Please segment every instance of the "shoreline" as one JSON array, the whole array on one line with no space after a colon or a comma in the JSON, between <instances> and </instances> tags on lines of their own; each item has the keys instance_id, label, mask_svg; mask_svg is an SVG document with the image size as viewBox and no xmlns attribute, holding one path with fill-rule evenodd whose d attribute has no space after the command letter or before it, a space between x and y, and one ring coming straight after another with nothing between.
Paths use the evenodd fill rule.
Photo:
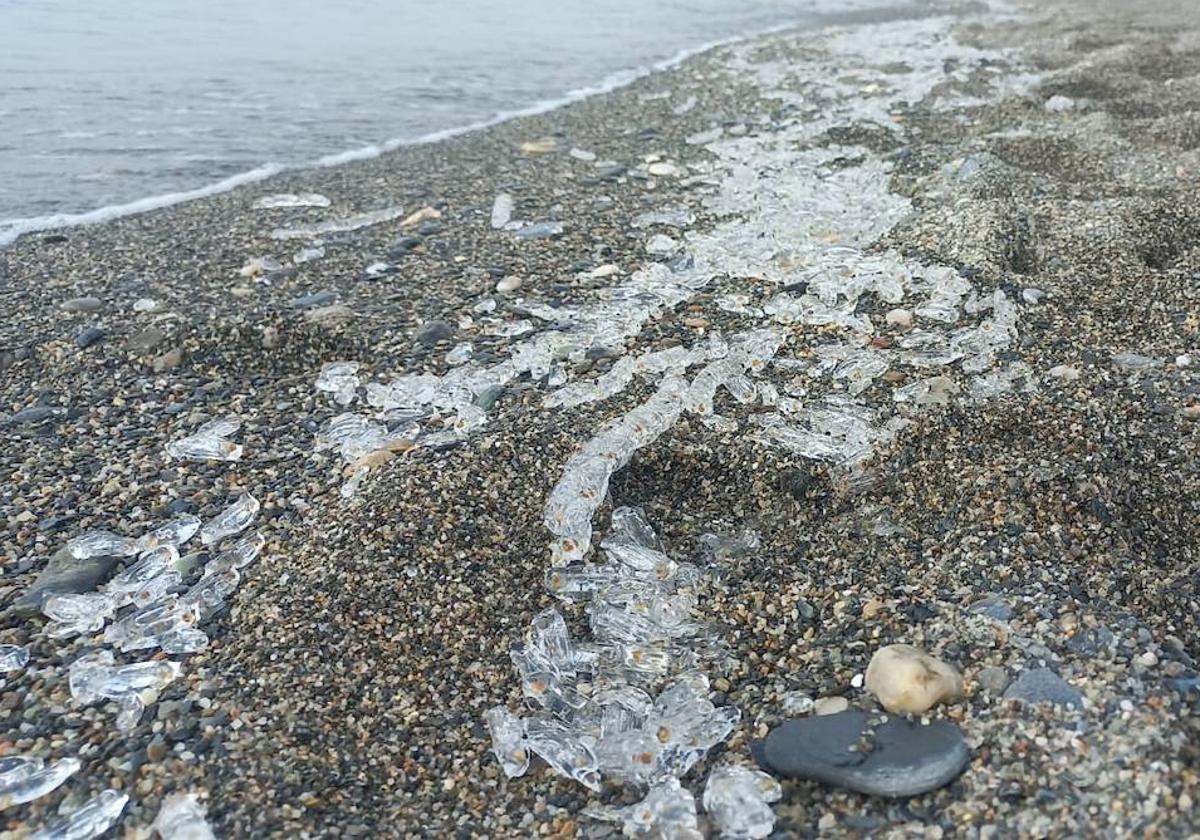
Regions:
<instances>
[{"instance_id":1,"label":"shoreline","mask_svg":"<svg viewBox=\"0 0 1200 840\"><path fill-rule=\"evenodd\" d=\"M829 24L821 20L897 14L911 14L917 0L906 0L911 5L817 15L815 20L776 25L680 49L670 57L645 65L613 71L594 84L566 91L559 96L547 98L513 110L499 112L474 122L432 131L412 138L392 138L364 146L327 154L305 163L290 165L267 161L250 170L233 175L213 183L78 212L53 214L46 216L0 219L0 249L7 248L23 236L97 224L154 211L232 191L240 187L253 185L283 173L302 172L376 158L405 148L433 143L489 128L519 118L544 114L582 100L617 90L647 76L673 68L693 57L717 48L791 30L818 29Z\"/></svg>"},{"instance_id":2,"label":"shoreline","mask_svg":"<svg viewBox=\"0 0 1200 840\"><path fill-rule=\"evenodd\" d=\"M9 435L0 463L13 488L0 507L10 526L0 603L9 607L65 539L93 526L131 534L184 511L208 517L243 490L259 498L267 548L210 626L211 647L191 657L130 734L114 730L112 705L74 706L64 669L88 645L45 639L37 619L3 619L0 641L31 645L31 665L3 688L9 751L81 756L86 767L57 793L7 813L13 836L107 786L131 794L121 831L149 825L167 792L199 793L219 835L615 835L583 811L638 798L613 784L600 797L536 764L526 777L506 779L492 754L482 712L498 704L527 715L507 651L542 609L560 608L573 641L590 638L585 612L546 593L545 574L583 538L600 542L613 507L641 505L677 560L701 558L701 534L757 530L762 546L705 584L695 618L721 626L730 660L706 667L714 706L740 709L740 724L683 782L698 798L708 769L741 763L797 693L873 708L856 681L877 646L911 642L954 662L967 676L967 697L929 714L962 727L973 758L951 785L899 805L808 782L786 781L774 826L783 837L907 830L980 836L1187 830L1195 795L1196 614L1197 378L1186 358L1197 351L1198 216L1174 200L1189 194L1200 95L1200 39L1194 27L1129 27L1129 13L1076 2L1073 15L925 17L776 34L710 50L604 95L347 166L284 172L252 187L0 250L0 299L16 316L0 327L0 423ZM312 386L323 362L358 360L363 382L496 382L476 428L475 411L449 393L421 422L415 449L377 454L349 502L338 492L358 464L314 449L313 438L342 410L380 416L359 402L340 407ZM549 507L582 451L676 379L688 387L720 369L707 407L686 401L608 477L583 530L554 529ZM244 460L230 465L165 462L163 445L224 414L240 417ZM1083 707L1014 704L1005 692L1023 673L1055 672ZM739 337L767 329L781 339L765 360L728 373ZM328 196L331 206L255 210L255 199L277 192ZM331 222L344 229L294 240L272 234ZM511 226L491 222L498 193L513 196ZM609 392L552 406L605 381ZM1160 2L1162 21L1176 21L1183 6ZM446 359L462 343L473 345L466 363ZM319 237L322 256L295 261Z\"/></svg>"}]
</instances>

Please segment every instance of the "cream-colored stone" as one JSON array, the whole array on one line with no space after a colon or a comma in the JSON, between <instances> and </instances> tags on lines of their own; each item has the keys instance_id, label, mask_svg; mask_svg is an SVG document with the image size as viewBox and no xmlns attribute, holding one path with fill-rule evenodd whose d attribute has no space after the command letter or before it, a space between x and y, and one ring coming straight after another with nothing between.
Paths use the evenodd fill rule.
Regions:
<instances>
[{"instance_id":1,"label":"cream-colored stone","mask_svg":"<svg viewBox=\"0 0 1200 840\"><path fill-rule=\"evenodd\" d=\"M818 716L829 715L839 713L845 711L849 708L849 702L846 697L836 696L830 696L818 699L813 706L813 713Z\"/></svg>"},{"instance_id":2,"label":"cream-colored stone","mask_svg":"<svg viewBox=\"0 0 1200 840\"><path fill-rule=\"evenodd\" d=\"M888 325L903 328L908 328L912 326L913 320L913 316L910 310L902 308L895 308L886 313L885 320Z\"/></svg>"},{"instance_id":3,"label":"cream-colored stone","mask_svg":"<svg viewBox=\"0 0 1200 840\"><path fill-rule=\"evenodd\" d=\"M939 703L957 698L962 694L962 677L954 667L910 645L896 644L879 649L873 656L866 671L865 686L889 712L901 714L920 714Z\"/></svg>"}]
</instances>

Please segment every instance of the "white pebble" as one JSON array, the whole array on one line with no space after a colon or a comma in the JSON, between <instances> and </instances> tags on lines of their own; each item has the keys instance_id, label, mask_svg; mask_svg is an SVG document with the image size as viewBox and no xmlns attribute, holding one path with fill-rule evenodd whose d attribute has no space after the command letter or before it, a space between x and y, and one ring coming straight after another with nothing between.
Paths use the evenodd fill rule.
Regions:
<instances>
[{"instance_id":1,"label":"white pebble","mask_svg":"<svg viewBox=\"0 0 1200 840\"><path fill-rule=\"evenodd\" d=\"M506 276L497 283L495 288L497 292L505 293L515 291L523 286L523 278L516 276Z\"/></svg>"},{"instance_id":2,"label":"white pebble","mask_svg":"<svg viewBox=\"0 0 1200 840\"><path fill-rule=\"evenodd\" d=\"M1079 379L1081 374L1077 368L1067 365L1059 365L1049 369L1047 372L1049 376L1069 381L1073 381Z\"/></svg>"},{"instance_id":3,"label":"white pebble","mask_svg":"<svg viewBox=\"0 0 1200 840\"><path fill-rule=\"evenodd\" d=\"M1192 361L1190 354L1181 354L1176 357L1175 364L1177 368L1185 368L1190 366Z\"/></svg>"},{"instance_id":4,"label":"white pebble","mask_svg":"<svg viewBox=\"0 0 1200 840\"><path fill-rule=\"evenodd\" d=\"M902 308L895 308L886 313L885 320L888 325L904 328L911 327L913 322L913 316L910 310Z\"/></svg>"}]
</instances>

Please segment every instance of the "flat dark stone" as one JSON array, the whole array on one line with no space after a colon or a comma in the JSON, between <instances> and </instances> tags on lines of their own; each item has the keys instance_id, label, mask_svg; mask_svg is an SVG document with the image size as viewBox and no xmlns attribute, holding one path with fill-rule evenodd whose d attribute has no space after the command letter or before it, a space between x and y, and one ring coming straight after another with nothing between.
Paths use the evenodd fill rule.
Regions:
<instances>
[{"instance_id":1,"label":"flat dark stone","mask_svg":"<svg viewBox=\"0 0 1200 840\"><path fill-rule=\"evenodd\" d=\"M1004 699L1016 699L1028 703L1050 702L1059 705L1073 706L1079 709L1083 708L1083 698L1079 691L1074 688L1048 668L1036 668L1023 671L1004 693Z\"/></svg>"},{"instance_id":2,"label":"flat dark stone","mask_svg":"<svg viewBox=\"0 0 1200 840\"><path fill-rule=\"evenodd\" d=\"M164 331L156 327L149 327L130 338L128 343L129 349L137 351L143 351L151 349L160 344L166 337Z\"/></svg>"},{"instance_id":3,"label":"flat dark stone","mask_svg":"<svg viewBox=\"0 0 1200 840\"><path fill-rule=\"evenodd\" d=\"M422 244L424 239L418 236L407 236L397 241L388 251L388 256L394 259L405 255Z\"/></svg>"},{"instance_id":4,"label":"flat dark stone","mask_svg":"<svg viewBox=\"0 0 1200 840\"><path fill-rule=\"evenodd\" d=\"M50 406L40 405L24 409L14 414L8 418L7 425L20 425L38 423L52 416L55 412L54 408Z\"/></svg>"},{"instance_id":5,"label":"flat dark stone","mask_svg":"<svg viewBox=\"0 0 1200 840\"><path fill-rule=\"evenodd\" d=\"M448 339L454 335L456 330L453 324L443 320L429 322L421 327L415 335L415 340L422 345L431 347L444 340Z\"/></svg>"},{"instance_id":6,"label":"flat dark stone","mask_svg":"<svg viewBox=\"0 0 1200 840\"><path fill-rule=\"evenodd\" d=\"M55 593L80 593L93 591L102 583L106 581L119 561L118 557L95 557L84 560L78 560L71 556L67 549L63 548L52 557L47 565L25 592L14 601L9 611L19 617L29 617L39 613L46 599Z\"/></svg>"},{"instance_id":7,"label":"flat dark stone","mask_svg":"<svg viewBox=\"0 0 1200 840\"><path fill-rule=\"evenodd\" d=\"M85 349L100 341L104 336L104 331L100 327L94 326L90 326L83 329L78 335L76 339L76 345L82 349Z\"/></svg>"},{"instance_id":8,"label":"flat dark stone","mask_svg":"<svg viewBox=\"0 0 1200 840\"><path fill-rule=\"evenodd\" d=\"M864 711L851 710L836 714L787 721L770 732L765 741L754 745L755 757L764 768L780 776L811 779L866 794L896 798L918 795L944 786L962 773L971 756L959 726L947 721L937 721L927 726L917 725L906 718L892 717L872 730L869 715ZM861 743L872 745L863 753L855 749Z\"/></svg>"},{"instance_id":9,"label":"flat dark stone","mask_svg":"<svg viewBox=\"0 0 1200 840\"><path fill-rule=\"evenodd\" d=\"M337 300L338 296L337 292L330 290L323 290L293 300L293 306L303 309L319 307L332 303Z\"/></svg>"}]
</instances>

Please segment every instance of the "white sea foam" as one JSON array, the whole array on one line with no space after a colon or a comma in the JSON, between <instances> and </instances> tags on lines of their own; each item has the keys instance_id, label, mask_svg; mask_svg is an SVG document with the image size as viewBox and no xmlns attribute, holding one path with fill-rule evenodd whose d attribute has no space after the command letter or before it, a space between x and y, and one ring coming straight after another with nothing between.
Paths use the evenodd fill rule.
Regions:
<instances>
[{"instance_id":1,"label":"white sea foam","mask_svg":"<svg viewBox=\"0 0 1200 840\"><path fill-rule=\"evenodd\" d=\"M232 176L219 182L192 190L149 197L124 204L107 206L79 214L60 214L0 221L0 248L10 244L23 234L45 230L101 223L127 216L134 215L229 191L239 186L263 180L284 170L283 166L276 164L268 164L249 171Z\"/></svg>"}]
</instances>

